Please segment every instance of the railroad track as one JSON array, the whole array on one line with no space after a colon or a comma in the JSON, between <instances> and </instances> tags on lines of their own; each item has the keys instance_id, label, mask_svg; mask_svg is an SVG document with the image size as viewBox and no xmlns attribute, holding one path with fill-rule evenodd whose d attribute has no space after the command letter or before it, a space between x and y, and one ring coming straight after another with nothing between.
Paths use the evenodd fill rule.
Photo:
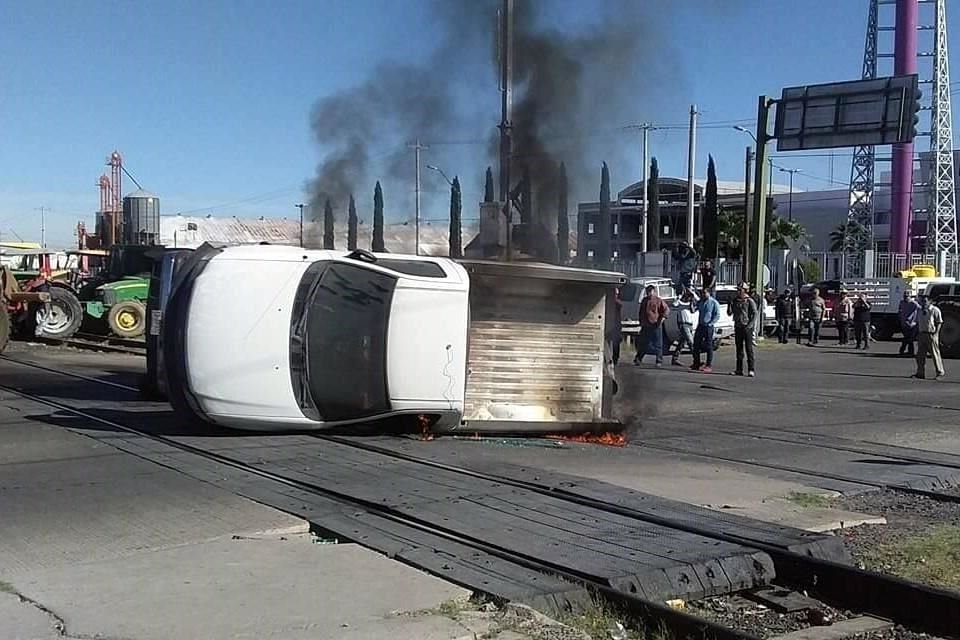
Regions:
<instances>
[{"instance_id":1,"label":"railroad track","mask_svg":"<svg viewBox=\"0 0 960 640\"><path fill-rule=\"evenodd\" d=\"M103 336L92 334L78 333L67 339L56 339L41 337L33 337L28 341L53 346L64 346L84 350L118 353L123 353L142 356L146 354L146 346L144 340L127 339L110 336Z\"/></svg>"},{"instance_id":2,"label":"railroad track","mask_svg":"<svg viewBox=\"0 0 960 640\"><path fill-rule=\"evenodd\" d=\"M633 506L599 501L577 491L499 474L492 474L428 459L346 437L311 433L309 437L428 468L505 485L622 517L679 530L763 551L773 559L776 575L775 586L806 594L833 608L888 619L916 631L951 638L960 638L960 595L795 552L754 539L704 527ZM746 640L754 636L615 589L542 558L532 556L439 526L391 507L263 468L113 420L107 420L88 411L9 385L0 385L1 389L109 428L199 456L207 461L284 486L303 495L318 496L335 504L363 511L367 516L357 521L357 527L389 526L432 538L439 547L480 555L507 566L506 573L529 571L582 588L592 598L648 628L665 626L681 637L692 635L719 640ZM3 356L3 360L131 393L139 393L134 387ZM576 596L570 596L560 608L576 607ZM483 592L476 583L462 585ZM363 535L353 541L364 544Z\"/></svg>"}]
</instances>

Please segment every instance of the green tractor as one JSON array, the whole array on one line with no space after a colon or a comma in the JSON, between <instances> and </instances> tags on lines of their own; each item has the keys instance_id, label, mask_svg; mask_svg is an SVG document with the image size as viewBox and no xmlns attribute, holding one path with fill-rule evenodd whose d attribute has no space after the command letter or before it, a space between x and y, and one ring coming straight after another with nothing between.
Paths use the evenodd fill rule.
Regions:
<instances>
[{"instance_id":1,"label":"green tractor","mask_svg":"<svg viewBox=\"0 0 960 640\"><path fill-rule=\"evenodd\" d=\"M159 247L149 245L116 245L110 248L105 267L97 274L82 284L79 291L79 298L84 307L88 321L102 329L104 323L110 332L121 338L137 338L144 334L146 326L146 306L152 262L146 253Z\"/></svg>"}]
</instances>

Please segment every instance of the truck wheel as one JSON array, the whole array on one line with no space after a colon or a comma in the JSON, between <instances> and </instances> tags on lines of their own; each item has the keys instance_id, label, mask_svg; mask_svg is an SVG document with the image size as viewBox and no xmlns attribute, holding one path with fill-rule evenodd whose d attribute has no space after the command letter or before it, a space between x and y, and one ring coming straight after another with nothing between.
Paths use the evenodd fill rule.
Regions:
<instances>
[{"instance_id":1,"label":"truck wheel","mask_svg":"<svg viewBox=\"0 0 960 640\"><path fill-rule=\"evenodd\" d=\"M146 312L145 307L142 303L134 301L125 301L111 306L107 319L110 330L120 338L135 338L144 335L146 321Z\"/></svg>"},{"instance_id":2,"label":"truck wheel","mask_svg":"<svg viewBox=\"0 0 960 640\"><path fill-rule=\"evenodd\" d=\"M940 341L942 354L947 357L960 357L960 303L951 301L943 301L938 304L941 311L943 319L943 324L940 331Z\"/></svg>"},{"instance_id":3,"label":"truck wheel","mask_svg":"<svg viewBox=\"0 0 960 640\"><path fill-rule=\"evenodd\" d=\"M880 320L871 324L871 335L875 341L888 341L893 339L896 330L892 322L885 320Z\"/></svg>"},{"instance_id":4,"label":"truck wheel","mask_svg":"<svg viewBox=\"0 0 960 640\"><path fill-rule=\"evenodd\" d=\"M74 293L62 287L55 286L49 288L50 301L37 307L35 317L38 336L52 339L63 340L70 338L76 333L80 326L83 318L83 309L78 299Z\"/></svg>"},{"instance_id":5,"label":"truck wheel","mask_svg":"<svg viewBox=\"0 0 960 640\"><path fill-rule=\"evenodd\" d=\"M6 308L0 308L0 353L2 353L7 345L11 334L11 324L8 312L7 312Z\"/></svg>"}]
</instances>

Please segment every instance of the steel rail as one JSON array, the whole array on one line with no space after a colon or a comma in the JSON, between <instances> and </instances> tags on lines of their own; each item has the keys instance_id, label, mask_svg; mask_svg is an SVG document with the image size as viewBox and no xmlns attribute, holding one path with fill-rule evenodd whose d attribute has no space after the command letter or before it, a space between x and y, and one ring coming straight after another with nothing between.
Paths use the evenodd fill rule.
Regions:
<instances>
[{"instance_id":1,"label":"steel rail","mask_svg":"<svg viewBox=\"0 0 960 640\"><path fill-rule=\"evenodd\" d=\"M432 460L340 436L310 433L314 438L429 467L515 487L606 512L719 540L750 547L768 553L774 561L777 583L812 595L834 606L877 615L926 633L960 639L960 594L861 569L856 567L808 556L750 538L695 526L651 513L600 501L568 490L494 474L490 474ZM1 356L6 360L58 374L121 388L133 392L140 391L136 388ZM904 489L901 487L859 482L880 488ZM140 433L148 437L166 439L161 436ZM172 441L177 447L191 446ZM82 410L66 409L77 413ZM374 504L378 510L383 506Z\"/></svg>"},{"instance_id":2,"label":"steel rail","mask_svg":"<svg viewBox=\"0 0 960 640\"><path fill-rule=\"evenodd\" d=\"M665 626L681 636L718 640L759 640L756 636L675 609L664 604L647 600L617 590L600 582L597 577L587 575L523 554L439 527L431 523L405 515L394 509L378 503L358 498L311 483L293 479L255 467L223 455L213 453L171 438L150 433L110 420L105 419L69 405L1 383L0 389L21 397L105 426L152 440L264 479L327 498L354 508L358 507L372 514L404 526L471 547L502 560L537 572L552 575L583 587L614 609L650 628ZM67 377L78 377L69 373L51 370ZM13 360L24 367L35 365ZM469 587L482 591L474 585ZM125 387L134 392L134 387Z\"/></svg>"}]
</instances>

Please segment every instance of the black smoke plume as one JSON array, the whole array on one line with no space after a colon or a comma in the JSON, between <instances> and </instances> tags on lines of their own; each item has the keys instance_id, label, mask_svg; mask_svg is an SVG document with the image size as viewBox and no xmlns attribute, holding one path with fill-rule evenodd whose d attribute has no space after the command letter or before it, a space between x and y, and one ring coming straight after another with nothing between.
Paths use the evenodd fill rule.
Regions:
<instances>
[{"instance_id":1,"label":"black smoke plume","mask_svg":"<svg viewBox=\"0 0 960 640\"><path fill-rule=\"evenodd\" d=\"M525 166L531 175L535 218L547 229L556 229L559 162L565 161L573 193L595 193L595 171L602 158L617 158L608 148L631 136L617 127L648 116L652 103L659 103L678 86L676 61L664 36L673 17L665 4L628 0L601 0L582 10L575 25L561 29L550 24L559 9L575 9L582 5L561 0L515 0L514 33L513 190ZM427 143L483 137L476 164L497 163L499 108L497 42L497 12L500 0L434 1L430 15L436 16L438 30L423 34L438 43L435 53L422 65L389 63L380 65L364 84L318 100L311 115L312 134L326 153L308 187L312 203L320 205L329 197L337 211L342 211L351 192L368 193L373 179L392 178L412 182L413 160L407 145L418 139ZM482 185L481 168L473 184ZM628 172L620 171L621 183ZM604 154L590 152L604 148Z\"/></svg>"}]
</instances>

